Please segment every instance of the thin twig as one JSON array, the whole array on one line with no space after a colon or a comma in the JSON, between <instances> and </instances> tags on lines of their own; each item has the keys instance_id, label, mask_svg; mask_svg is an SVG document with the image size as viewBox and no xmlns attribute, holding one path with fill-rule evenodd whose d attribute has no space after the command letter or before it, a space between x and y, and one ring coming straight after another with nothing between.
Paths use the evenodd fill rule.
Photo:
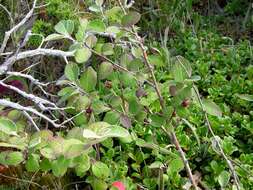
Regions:
<instances>
[{"instance_id":1,"label":"thin twig","mask_svg":"<svg viewBox=\"0 0 253 190\"><path fill-rule=\"evenodd\" d=\"M212 128L209 120L208 117L207 113L205 109L202 101L199 94L197 89L196 86L193 86L195 92L197 96L199 103L204 114L204 115L208 129L213 137L216 143L221 155L227 163L228 166L231 172L234 179L234 180L237 190L240 190L239 180L233 165L230 160L229 160L225 154L219 141L216 137L216 136Z\"/></svg>"},{"instance_id":2,"label":"thin twig","mask_svg":"<svg viewBox=\"0 0 253 190\"><path fill-rule=\"evenodd\" d=\"M32 124L38 132L39 131L40 131L39 127L38 127L30 115L25 111L23 111L24 114L27 118Z\"/></svg>"},{"instance_id":3,"label":"thin twig","mask_svg":"<svg viewBox=\"0 0 253 190\"><path fill-rule=\"evenodd\" d=\"M186 158L184 151L182 149L180 144L174 131L172 133L171 131L172 138L177 150L178 150L179 153L182 160L183 160L186 170L191 182L193 187L194 187L195 190L198 190L198 188L193 176L191 169L189 165L189 163L187 159Z\"/></svg>"},{"instance_id":4,"label":"thin twig","mask_svg":"<svg viewBox=\"0 0 253 190\"><path fill-rule=\"evenodd\" d=\"M35 185L40 188L43 189L43 187L37 183L27 180L25 180L17 178L10 176L5 175L1 173L0 172L0 176L10 179L25 183L27 183Z\"/></svg>"}]
</instances>

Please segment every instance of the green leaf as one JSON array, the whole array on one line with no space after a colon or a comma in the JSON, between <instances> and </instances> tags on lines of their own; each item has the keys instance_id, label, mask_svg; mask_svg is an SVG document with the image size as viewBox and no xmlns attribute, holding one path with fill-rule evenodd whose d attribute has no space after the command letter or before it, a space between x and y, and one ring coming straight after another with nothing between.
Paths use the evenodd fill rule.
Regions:
<instances>
[{"instance_id":1,"label":"green leaf","mask_svg":"<svg viewBox=\"0 0 253 190\"><path fill-rule=\"evenodd\" d=\"M49 171L51 168L51 161L49 159L45 158L41 161L40 168L41 170L45 172L45 171Z\"/></svg>"},{"instance_id":2,"label":"green leaf","mask_svg":"<svg viewBox=\"0 0 253 190\"><path fill-rule=\"evenodd\" d=\"M202 100L205 111L209 114L215 116L220 117L222 116L222 112L218 105L216 105L213 101L205 99L203 100Z\"/></svg>"},{"instance_id":3,"label":"green leaf","mask_svg":"<svg viewBox=\"0 0 253 190\"><path fill-rule=\"evenodd\" d=\"M148 58L149 62L153 65L159 67L165 66L164 62L161 56L159 55L149 55Z\"/></svg>"},{"instance_id":4,"label":"green leaf","mask_svg":"<svg viewBox=\"0 0 253 190\"><path fill-rule=\"evenodd\" d=\"M44 41L47 41L45 42L49 41L58 40L66 38L66 36L61 34L59 34L53 33L55 34L51 34L46 37Z\"/></svg>"},{"instance_id":5,"label":"green leaf","mask_svg":"<svg viewBox=\"0 0 253 190\"><path fill-rule=\"evenodd\" d=\"M17 127L14 122L13 122L10 120L4 118L0 118L0 131L8 135L13 135L17 136Z\"/></svg>"},{"instance_id":6,"label":"green leaf","mask_svg":"<svg viewBox=\"0 0 253 190\"><path fill-rule=\"evenodd\" d=\"M56 160L52 161L52 170L53 174L57 177L62 177L67 171L67 169L69 165L69 160L65 159L63 156L61 157Z\"/></svg>"},{"instance_id":7,"label":"green leaf","mask_svg":"<svg viewBox=\"0 0 253 190\"><path fill-rule=\"evenodd\" d=\"M109 107L103 102L99 100L93 100L92 105L93 112L96 114L98 114L109 111L110 109L111 111L110 107Z\"/></svg>"},{"instance_id":8,"label":"green leaf","mask_svg":"<svg viewBox=\"0 0 253 190\"><path fill-rule=\"evenodd\" d=\"M40 168L39 162L40 158L40 156L36 154L31 154L30 156L29 154L28 160L26 162L25 166L27 171L31 172L35 172L39 170Z\"/></svg>"},{"instance_id":9,"label":"green leaf","mask_svg":"<svg viewBox=\"0 0 253 190\"><path fill-rule=\"evenodd\" d=\"M105 43L102 47L102 54L107 56L115 54L114 53L114 48L113 50L114 46L112 43Z\"/></svg>"},{"instance_id":10,"label":"green leaf","mask_svg":"<svg viewBox=\"0 0 253 190\"><path fill-rule=\"evenodd\" d=\"M79 75L79 71L80 73L78 65L74 63L69 63L71 64L67 64L65 68L65 72L64 72L66 77L71 81L73 81L73 82L77 80Z\"/></svg>"},{"instance_id":11,"label":"green leaf","mask_svg":"<svg viewBox=\"0 0 253 190\"><path fill-rule=\"evenodd\" d=\"M106 79L113 71L113 65L109 62L102 62L99 67L99 78L102 79Z\"/></svg>"},{"instance_id":12,"label":"green leaf","mask_svg":"<svg viewBox=\"0 0 253 190\"><path fill-rule=\"evenodd\" d=\"M107 165L102 162L98 161L96 162L92 165L92 171L94 175L98 178L103 179L107 179L109 176L110 171Z\"/></svg>"},{"instance_id":13,"label":"green leaf","mask_svg":"<svg viewBox=\"0 0 253 190\"><path fill-rule=\"evenodd\" d=\"M120 28L116 26L111 26L105 29L107 30L105 32L110 34L114 34L114 35L119 33L120 32Z\"/></svg>"},{"instance_id":14,"label":"green leaf","mask_svg":"<svg viewBox=\"0 0 253 190\"><path fill-rule=\"evenodd\" d=\"M184 80L189 78L190 76L191 78L192 71L190 63L184 58L180 56L178 56L174 58L174 63L172 67L172 75L174 78L176 82L183 82Z\"/></svg>"},{"instance_id":15,"label":"green leaf","mask_svg":"<svg viewBox=\"0 0 253 190\"><path fill-rule=\"evenodd\" d=\"M88 49L90 48L85 47L77 50L76 49L75 55L75 59L77 63L84 63L88 61L92 54L90 50Z\"/></svg>"},{"instance_id":16,"label":"green leaf","mask_svg":"<svg viewBox=\"0 0 253 190\"><path fill-rule=\"evenodd\" d=\"M70 20L63 20L61 21L55 26L55 30L59 33L64 35L69 36L73 33L74 29L74 22Z\"/></svg>"},{"instance_id":17,"label":"green leaf","mask_svg":"<svg viewBox=\"0 0 253 190\"><path fill-rule=\"evenodd\" d=\"M83 142L79 140L75 139L65 139L58 137L56 137L50 141L47 146L41 149L40 151L42 155L46 158L51 159L56 159L60 157L61 156L63 156L68 159L71 158L73 158L80 155L86 151L90 147L85 147Z\"/></svg>"},{"instance_id":18,"label":"green leaf","mask_svg":"<svg viewBox=\"0 0 253 190\"><path fill-rule=\"evenodd\" d=\"M80 19L79 24L78 30L76 34L75 35L77 41L79 42L83 42L85 38L85 32L88 25L88 20L86 19Z\"/></svg>"},{"instance_id":19,"label":"green leaf","mask_svg":"<svg viewBox=\"0 0 253 190\"><path fill-rule=\"evenodd\" d=\"M253 101L253 95L245 94L237 94L235 95L241 99L248 101Z\"/></svg>"},{"instance_id":20,"label":"green leaf","mask_svg":"<svg viewBox=\"0 0 253 190\"><path fill-rule=\"evenodd\" d=\"M108 111L110 112L107 112L103 120L104 121L108 123L114 125L112 124L117 124L119 122L120 118L120 114L118 112L112 111Z\"/></svg>"},{"instance_id":21,"label":"green leaf","mask_svg":"<svg viewBox=\"0 0 253 190\"><path fill-rule=\"evenodd\" d=\"M227 186L229 182L231 174L230 173L226 171L222 171L218 177L218 181L221 187L223 187L223 188Z\"/></svg>"},{"instance_id":22,"label":"green leaf","mask_svg":"<svg viewBox=\"0 0 253 190\"><path fill-rule=\"evenodd\" d=\"M64 139L63 154L66 159L67 157L67 159L76 157L80 155L87 150L88 146L87 148L85 147L83 142L79 140L75 139L66 139L65 141Z\"/></svg>"},{"instance_id":23,"label":"green leaf","mask_svg":"<svg viewBox=\"0 0 253 190\"><path fill-rule=\"evenodd\" d=\"M170 163L168 169L168 174L171 174L172 175L179 172L184 169L184 164L182 160L180 159L182 158L175 158L177 159L173 159Z\"/></svg>"},{"instance_id":24,"label":"green leaf","mask_svg":"<svg viewBox=\"0 0 253 190\"><path fill-rule=\"evenodd\" d=\"M97 37L95 35L91 34L85 39L85 43L88 47L92 48L96 45L97 41Z\"/></svg>"},{"instance_id":25,"label":"green leaf","mask_svg":"<svg viewBox=\"0 0 253 190\"><path fill-rule=\"evenodd\" d=\"M108 186L103 180L94 179L91 184L92 188L92 189L97 190L107 190Z\"/></svg>"},{"instance_id":26,"label":"green leaf","mask_svg":"<svg viewBox=\"0 0 253 190\"><path fill-rule=\"evenodd\" d=\"M80 79L80 85L82 89L88 92L90 92L94 90L96 86L97 82L97 74L95 70L91 67L88 67L82 75Z\"/></svg>"},{"instance_id":27,"label":"green leaf","mask_svg":"<svg viewBox=\"0 0 253 190\"><path fill-rule=\"evenodd\" d=\"M21 152L15 151L5 151L0 153L0 164L7 165L17 166L18 165L24 160L23 154Z\"/></svg>"},{"instance_id":28,"label":"green leaf","mask_svg":"<svg viewBox=\"0 0 253 190\"><path fill-rule=\"evenodd\" d=\"M88 128L83 130L83 137L85 138L98 139L102 139L102 140L106 138L113 137L125 138L129 136L130 135L128 131L127 130L123 128L118 126L114 126L109 124L105 122L97 122L88 126Z\"/></svg>"},{"instance_id":29,"label":"green leaf","mask_svg":"<svg viewBox=\"0 0 253 190\"><path fill-rule=\"evenodd\" d=\"M96 20L93 20L89 22L88 27L87 29L95 32L104 32L106 28L106 27L103 21L99 19L94 19Z\"/></svg>"},{"instance_id":30,"label":"green leaf","mask_svg":"<svg viewBox=\"0 0 253 190\"><path fill-rule=\"evenodd\" d=\"M75 171L77 175L77 176L82 177L83 177L88 170L89 170L90 166L90 159L88 155L86 154L84 154L78 157L74 158L73 162L78 165L75 166Z\"/></svg>"},{"instance_id":31,"label":"green leaf","mask_svg":"<svg viewBox=\"0 0 253 190\"><path fill-rule=\"evenodd\" d=\"M140 13L133 11L130 12L122 18L122 22L121 22L123 26L128 27L129 27L138 23L141 17Z\"/></svg>"}]
</instances>

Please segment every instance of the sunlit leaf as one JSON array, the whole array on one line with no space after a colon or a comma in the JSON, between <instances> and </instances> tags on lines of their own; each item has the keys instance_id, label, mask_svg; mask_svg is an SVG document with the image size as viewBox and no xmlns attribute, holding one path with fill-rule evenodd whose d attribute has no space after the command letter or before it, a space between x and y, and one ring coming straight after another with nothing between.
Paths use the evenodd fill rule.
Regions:
<instances>
[{"instance_id":1,"label":"sunlit leaf","mask_svg":"<svg viewBox=\"0 0 253 190\"><path fill-rule=\"evenodd\" d=\"M110 173L108 166L102 162L96 161L98 162L95 162L92 166L92 171L94 175L98 178L103 179L105 179L109 177L109 171Z\"/></svg>"},{"instance_id":2,"label":"sunlit leaf","mask_svg":"<svg viewBox=\"0 0 253 190\"><path fill-rule=\"evenodd\" d=\"M74 30L74 22L70 20L63 20L59 22L55 27L55 29L58 33L68 36L72 34Z\"/></svg>"},{"instance_id":3,"label":"sunlit leaf","mask_svg":"<svg viewBox=\"0 0 253 190\"><path fill-rule=\"evenodd\" d=\"M10 120L4 118L0 118L0 131L8 135L13 135L17 136L17 127L14 122L13 122Z\"/></svg>"}]
</instances>

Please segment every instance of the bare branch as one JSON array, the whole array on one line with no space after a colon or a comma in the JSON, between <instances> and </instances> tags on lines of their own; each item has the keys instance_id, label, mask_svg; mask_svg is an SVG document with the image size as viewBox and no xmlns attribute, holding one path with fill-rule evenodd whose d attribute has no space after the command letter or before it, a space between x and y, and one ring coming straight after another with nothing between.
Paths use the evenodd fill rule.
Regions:
<instances>
[{"instance_id":1,"label":"bare branch","mask_svg":"<svg viewBox=\"0 0 253 190\"><path fill-rule=\"evenodd\" d=\"M30 107L25 107L17 103L12 102L4 99L0 99L0 105L4 106L5 107L10 107L14 109L17 109L18 110L27 112L32 113L38 116L52 124L54 127L59 128L60 126L60 125L55 123L55 121L50 119L50 118L43 114L39 112L35 109ZM63 125L62 127L64 127Z\"/></svg>"},{"instance_id":2,"label":"bare branch","mask_svg":"<svg viewBox=\"0 0 253 190\"><path fill-rule=\"evenodd\" d=\"M29 94L22 90L21 90L18 88L14 86L3 83L5 82L0 81L0 85L1 85L7 88L16 92L25 98L26 98L34 102L41 110L45 111L50 109L51 110L58 110L62 108L59 108L53 103L47 100L36 96L32 94ZM53 107L46 107L46 105L51 106Z\"/></svg>"},{"instance_id":3,"label":"bare branch","mask_svg":"<svg viewBox=\"0 0 253 190\"><path fill-rule=\"evenodd\" d=\"M74 56L74 51L70 52L61 51L61 50L48 49L38 48L40 49L30 50L18 53L17 55L14 55L8 58L0 67L0 74L2 74L8 71L9 67L11 67L16 61L40 55L52 56L61 57L65 59L68 57L70 57Z\"/></svg>"},{"instance_id":4,"label":"bare branch","mask_svg":"<svg viewBox=\"0 0 253 190\"><path fill-rule=\"evenodd\" d=\"M4 52L5 49L9 39L11 35L15 32L22 26L32 17L34 10L36 7L37 0L34 0L33 6L32 8L27 14L19 23L9 30L10 31L5 32L5 36L0 49L0 54Z\"/></svg>"},{"instance_id":5,"label":"bare branch","mask_svg":"<svg viewBox=\"0 0 253 190\"><path fill-rule=\"evenodd\" d=\"M28 79L34 84L40 86L46 86L50 83L41 83L37 78L36 80L33 76L25 74L18 72L14 72L8 71L6 74L13 76L16 76Z\"/></svg>"}]
</instances>

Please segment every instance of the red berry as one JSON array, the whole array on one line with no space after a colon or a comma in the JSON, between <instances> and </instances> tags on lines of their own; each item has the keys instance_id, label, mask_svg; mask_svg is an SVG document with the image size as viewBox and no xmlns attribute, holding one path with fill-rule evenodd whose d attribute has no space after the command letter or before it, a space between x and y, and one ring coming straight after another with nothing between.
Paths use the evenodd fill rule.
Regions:
<instances>
[{"instance_id":1,"label":"red berry","mask_svg":"<svg viewBox=\"0 0 253 190\"><path fill-rule=\"evenodd\" d=\"M182 105L184 107L188 107L190 104L190 100L186 99L182 102L181 106Z\"/></svg>"},{"instance_id":2,"label":"red berry","mask_svg":"<svg viewBox=\"0 0 253 190\"><path fill-rule=\"evenodd\" d=\"M90 107L89 106L86 110L87 115L88 114L91 114L93 111L94 110Z\"/></svg>"},{"instance_id":3,"label":"red berry","mask_svg":"<svg viewBox=\"0 0 253 190\"><path fill-rule=\"evenodd\" d=\"M113 183L112 186L113 187L119 188L117 189L119 190L126 190L126 189L123 183L119 181L117 181Z\"/></svg>"}]
</instances>

